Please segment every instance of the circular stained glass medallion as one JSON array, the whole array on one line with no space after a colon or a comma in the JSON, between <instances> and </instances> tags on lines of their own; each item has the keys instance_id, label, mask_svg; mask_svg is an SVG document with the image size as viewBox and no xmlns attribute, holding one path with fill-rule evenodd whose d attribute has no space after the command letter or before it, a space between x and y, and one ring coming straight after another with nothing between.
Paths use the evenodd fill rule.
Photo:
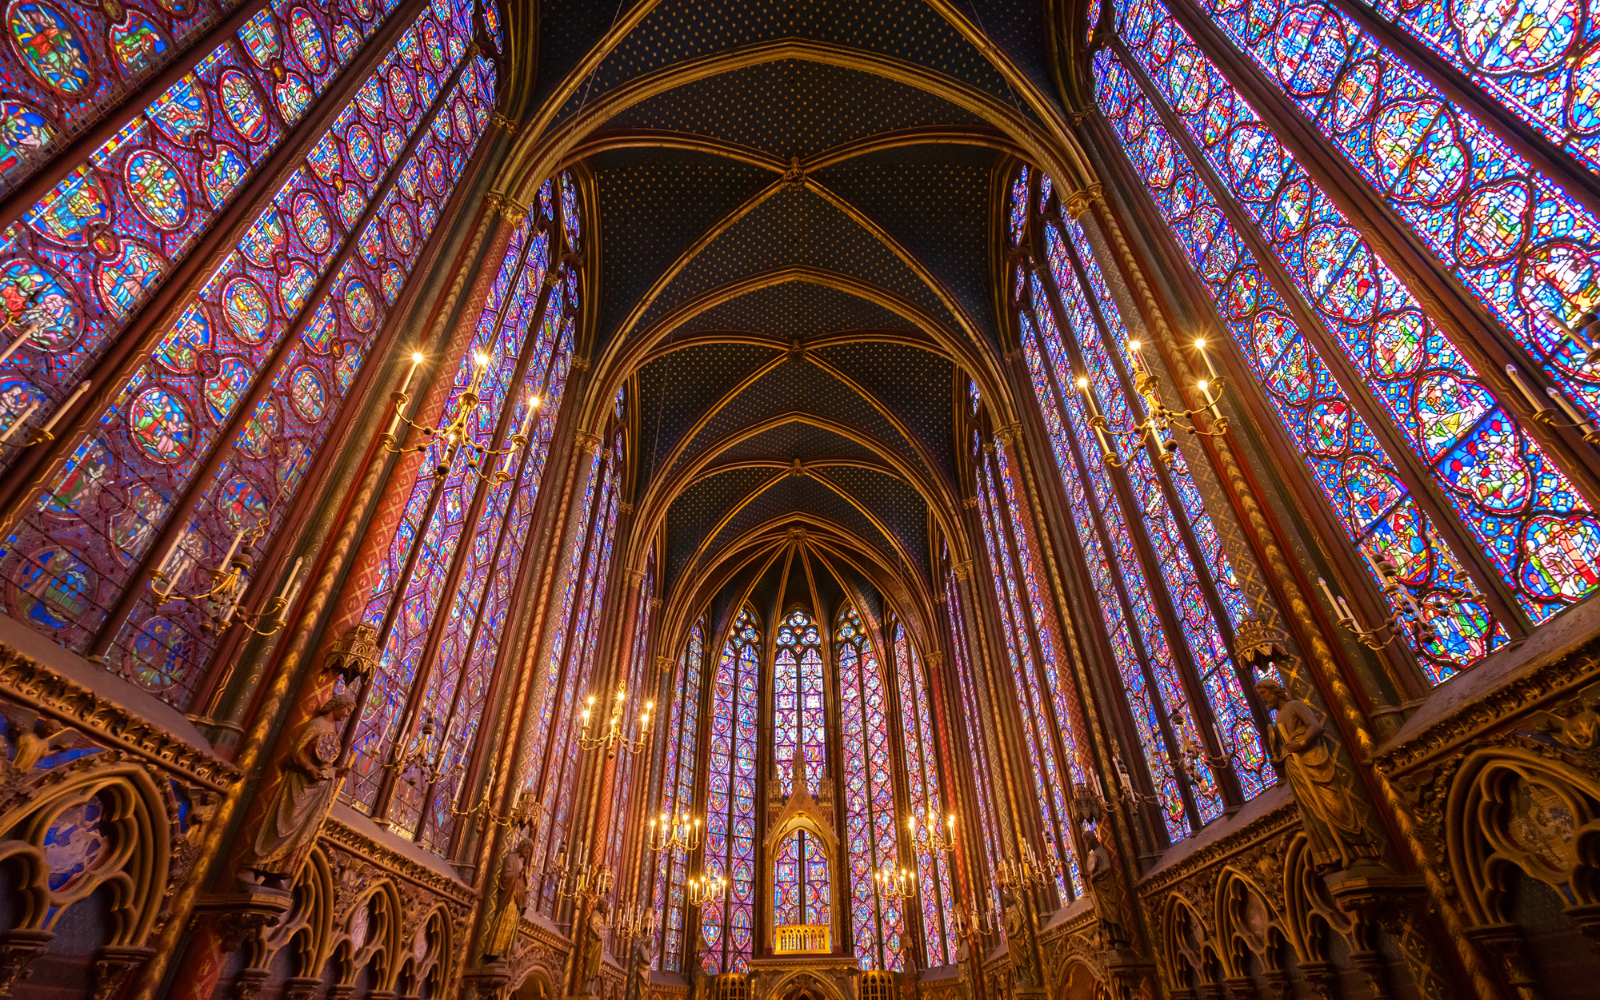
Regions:
<instances>
[{"instance_id":1,"label":"circular stained glass medallion","mask_svg":"<svg viewBox=\"0 0 1600 1000\"><path fill-rule=\"evenodd\" d=\"M224 311L235 334L242 341L251 345L260 344L270 324L270 307L265 293L252 279L240 277L233 280L224 288L223 299Z\"/></svg>"},{"instance_id":2,"label":"circular stained glass medallion","mask_svg":"<svg viewBox=\"0 0 1600 1000\"><path fill-rule=\"evenodd\" d=\"M187 216L188 197L186 188L176 168L165 156L151 149L139 149L128 157L125 167L128 192L137 209L151 224L166 230L176 230Z\"/></svg>"},{"instance_id":3,"label":"circular stained glass medallion","mask_svg":"<svg viewBox=\"0 0 1600 1000\"><path fill-rule=\"evenodd\" d=\"M127 422L131 438L147 456L156 461L165 464L177 462L187 453L194 439L194 425L180 398L163 387L153 386L140 393L129 407Z\"/></svg>"},{"instance_id":4,"label":"circular stained glass medallion","mask_svg":"<svg viewBox=\"0 0 1600 1000\"><path fill-rule=\"evenodd\" d=\"M223 72L218 83L218 95L226 116L236 132L247 141L257 142L265 138L268 128L268 121L265 108L255 86L245 74L237 70L231 69Z\"/></svg>"},{"instance_id":5,"label":"circular stained glass medallion","mask_svg":"<svg viewBox=\"0 0 1600 1000\"><path fill-rule=\"evenodd\" d=\"M352 124L344 135L346 147L351 163L363 178L371 180L376 176L378 168L376 145L371 134L364 126L358 122Z\"/></svg>"},{"instance_id":6,"label":"circular stained glass medallion","mask_svg":"<svg viewBox=\"0 0 1600 1000\"><path fill-rule=\"evenodd\" d=\"M364 333L372 329L376 319L377 310L370 292L365 284L359 281L353 281L347 286L344 297L346 313L355 329Z\"/></svg>"},{"instance_id":7,"label":"circular stained glass medallion","mask_svg":"<svg viewBox=\"0 0 1600 1000\"><path fill-rule=\"evenodd\" d=\"M293 204L293 214L297 231L308 248L314 253L320 253L326 250L331 243L332 233L331 226L322 203L317 197L309 192L302 192L295 197Z\"/></svg>"},{"instance_id":8,"label":"circular stained glass medallion","mask_svg":"<svg viewBox=\"0 0 1600 1000\"><path fill-rule=\"evenodd\" d=\"M472 125L469 112L465 103L458 100L453 106L453 115L458 137L464 142L469 141L472 134Z\"/></svg>"},{"instance_id":9,"label":"circular stained glass medallion","mask_svg":"<svg viewBox=\"0 0 1600 1000\"><path fill-rule=\"evenodd\" d=\"M8 173L47 145L55 134L55 130L41 112L24 102L0 99L0 177Z\"/></svg>"},{"instance_id":10,"label":"circular stained glass medallion","mask_svg":"<svg viewBox=\"0 0 1600 1000\"><path fill-rule=\"evenodd\" d=\"M213 208L220 208L243 180L247 170L244 159L228 144L218 144L215 156L202 165L202 184Z\"/></svg>"},{"instance_id":11,"label":"circular stained glass medallion","mask_svg":"<svg viewBox=\"0 0 1600 1000\"><path fill-rule=\"evenodd\" d=\"M415 239L415 231L409 215L401 203L396 202L391 209L389 216L389 234L397 251L402 255L408 255L414 247Z\"/></svg>"},{"instance_id":12,"label":"circular stained glass medallion","mask_svg":"<svg viewBox=\"0 0 1600 1000\"><path fill-rule=\"evenodd\" d=\"M220 508L229 531L253 528L268 516L268 505L262 493L248 477L236 476L225 485L220 503Z\"/></svg>"},{"instance_id":13,"label":"circular stained glass medallion","mask_svg":"<svg viewBox=\"0 0 1600 1000\"><path fill-rule=\"evenodd\" d=\"M107 34L110 49L125 75L130 79L157 64L169 49L169 43L154 23L135 9L127 9L127 16L122 22L111 27Z\"/></svg>"},{"instance_id":14,"label":"circular stained glass medallion","mask_svg":"<svg viewBox=\"0 0 1600 1000\"><path fill-rule=\"evenodd\" d=\"M372 122L379 122L383 116L384 104L382 85L379 78L374 75L360 90L357 95L357 105L363 117Z\"/></svg>"},{"instance_id":15,"label":"circular stained glass medallion","mask_svg":"<svg viewBox=\"0 0 1600 1000\"><path fill-rule=\"evenodd\" d=\"M290 33L294 40L295 46L307 68L314 73L320 73L327 67L327 47L322 31L313 15L304 6L297 6L291 10L289 17Z\"/></svg>"},{"instance_id":16,"label":"circular stained glass medallion","mask_svg":"<svg viewBox=\"0 0 1600 1000\"><path fill-rule=\"evenodd\" d=\"M102 302L108 310L119 317L127 315L142 301L145 289L155 282L166 269L166 261L160 255L142 244L129 240L122 240L120 246L120 253L98 268L98 284Z\"/></svg>"},{"instance_id":17,"label":"circular stained glass medallion","mask_svg":"<svg viewBox=\"0 0 1600 1000\"><path fill-rule=\"evenodd\" d=\"M80 168L63 179L51 193L24 216L25 223L37 233L65 246L82 247L88 244L91 232L102 233L112 217L112 205L98 176L87 169Z\"/></svg>"},{"instance_id":18,"label":"circular stained glass medallion","mask_svg":"<svg viewBox=\"0 0 1600 1000\"><path fill-rule=\"evenodd\" d=\"M37 629L48 632L67 627L80 619L89 608L89 597L96 580L94 572L86 562L64 549L50 547L36 552L23 560L17 576L13 599L23 618Z\"/></svg>"},{"instance_id":19,"label":"circular stained glass medallion","mask_svg":"<svg viewBox=\"0 0 1600 1000\"><path fill-rule=\"evenodd\" d=\"M442 34L438 24L432 19L423 19L420 29L423 49L427 55L429 62L435 71L440 71L444 68L446 56Z\"/></svg>"},{"instance_id":20,"label":"circular stained glass medallion","mask_svg":"<svg viewBox=\"0 0 1600 1000\"><path fill-rule=\"evenodd\" d=\"M447 182L444 158L436 146L430 147L426 156L425 169L429 182L436 192L442 193L445 189Z\"/></svg>"},{"instance_id":21,"label":"circular stained glass medallion","mask_svg":"<svg viewBox=\"0 0 1600 1000\"><path fill-rule=\"evenodd\" d=\"M15 0L6 11L13 48L21 62L37 80L61 95L75 97L90 89L97 76L75 22L55 7L40 0Z\"/></svg>"},{"instance_id":22,"label":"circular stained glass medallion","mask_svg":"<svg viewBox=\"0 0 1600 1000\"><path fill-rule=\"evenodd\" d=\"M275 95L280 113L286 122L293 123L299 120L314 97L311 88L301 75L290 73L275 87Z\"/></svg>"},{"instance_id":23,"label":"circular stained glass medallion","mask_svg":"<svg viewBox=\"0 0 1600 1000\"><path fill-rule=\"evenodd\" d=\"M414 107L415 95L412 85L403 68L398 64L391 67L388 74L388 80L391 96L396 109L402 117L409 117Z\"/></svg>"},{"instance_id":24,"label":"circular stained glass medallion","mask_svg":"<svg viewBox=\"0 0 1600 1000\"><path fill-rule=\"evenodd\" d=\"M51 275L29 260L13 259L0 266L0 323L15 323L14 330L28 329L31 334L29 346L39 350L57 352L67 349L77 341L84 328L83 311L75 296L70 293Z\"/></svg>"},{"instance_id":25,"label":"circular stained glass medallion","mask_svg":"<svg viewBox=\"0 0 1600 1000\"><path fill-rule=\"evenodd\" d=\"M240 435L239 447L247 453L258 458L266 456L273 440L278 433L280 425L279 411L271 401L263 400Z\"/></svg>"},{"instance_id":26,"label":"circular stained glass medallion","mask_svg":"<svg viewBox=\"0 0 1600 1000\"><path fill-rule=\"evenodd\" d=\"M157 615L145 621L136 629L131 642L131 666L135 680L146 690L158 694L169 690L178 685L187 673L194 643L189 631L177 621L165 615Z\"/></svg>"},{"instance_id":27,"label":"circular stained glass medallion","mask_svg":"<svg viewBox=\"0 0 1600 1000\"><path fill-rule=\"evenodd\" d=\"M292 378L291 397L295 408L303 418L309 422L314 423L320 420L326 409L326 390L316 370L308 366L303 366L296 370Z\"/></svg>"},{"instance_id":28,"label":"circular stained glass medallion","mask_svg":"<svg viewBox=\"0 0 1600 1000\"><path fill-rule=\"evenodd\" d=\"M249 390L254 370L247 362L235 357L222 359L219 371L216 376L205 381L203 394L212 419L218 423L225 421L231 414L244 394Z\"/></svg>"}]
</instances>

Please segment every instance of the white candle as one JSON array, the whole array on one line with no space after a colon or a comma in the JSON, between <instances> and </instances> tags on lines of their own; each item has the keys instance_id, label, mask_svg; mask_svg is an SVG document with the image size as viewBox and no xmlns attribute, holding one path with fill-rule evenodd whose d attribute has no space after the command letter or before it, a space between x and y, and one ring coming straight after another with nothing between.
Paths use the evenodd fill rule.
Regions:
<instances>
[{"instance_id":1,"label":"white candle","mask_svg":"<svg viewBox=\"0 0 1600 1000\"><path fill-rule=\"evenodd\" d=\"M1092 768L1089 771L1089 775L1094 786L1097 798L1103 801L1105 800L1102 783L1097 771Z\"/></svg>"},{"instance_id":2,"label":"white candle","mask_svg":"<svg viewBox=\"0 0 1600 1000\"><path fill-rule=\"evenodd\" d=\"M412 362L410 367L407 371L398 391L402 396L407 394L417 370L424 358L420 352L414 352L411 360Z\"/></svg>"},{"instance_id":3,"label":"white candle","mask_svg":"<svg viewBox=\"0 0 1600 1000\"><path fill-rule=\"evenodd\" d=\"M1506 364L1505 371L1508 376L1533 409L1536 416L1549 410L1549 406L1540 399L1524 381L1518 369L1512 364Z\"/></svg>"},{"instance_id":4,"label":"white candle","mask_svg":"<svg viewBox=\"0 0 1600 1000\"><path fill-rule=\"evenodd\" d=\"M219 564L219 571L227 566L237 551L245 534L245 529L241 527L236 533L228 551Z\"/></svg>"},{"instance_id":5,"label":"white candle","mask_svg":"<svg viewBox=\"0 0 1600 1000\"><path fill-rule=\"evenodd\" d=\"M1207 370L1212 380L1216 380L1219 376L1209 355L1205 350L1206 342L1204 338L1197 338L1195 341L1195 346L1205 364Z\"/></svg>"},{"instance_id":6,"label":"white candle","mask_svg":"<svg viewBox=\"0 0 1600 1000\"><path fill-rule=\"evenodd\" d=\"M1338 606L1344 619L1348 621L1354 621L1355 617L1344 598L1341 595L1338 599Z\"/></svg>"},{"instance_id":7,"label":"white candle","mask_svg":"<svg viewBox=\"0 0 1600 1000\"><path fill-rule=\"evenodd\" d=\"M1374 575L1382 585L1386 585L1388 582L1387 578L1370 550L1366 547L1358 546Z\"/></svg>"},{"instance_id":8,"label":"white candle","mask_svg":"<svg viewBox=\"0 0 1600 1000\"><path fill-rule=\"evenodd\" d=\"M529 404L521 426L517 435L527 441L531 430L531 426L539 406L538 397L535 396L530 398Z\"/></svg>"},{"instance_id":9,"label":"white candle","mask_svg":"<svg viewBox=\"0 0 1600 1000\"><path fill-rule=\"evenodd\" d=\"M287 605L287 599L290 592L294 587L299 575L304 561L304 556L297 558L278 595Z\"/></svg>"},{"instance_id":10,"label":"white candle","mask_svg":"<svg viewBox=\"0 0 1600 1000\"><path fill-rule=\"evenodd\" d=\"M39 403L34 400L0 435L0 444L5 444L16 430L25 425L26 422L39 407Z\"/></svg>"},{"instance_id":11,"label":"white candle","mask_svg":"<svg viewBox=\"0 0 1600 1000\"><path fill-rule=\"evenodd\" d=\"M2 363L7 359L31 337L32 331L26 331L13 340L3 351L0 351L0 363Z\"/></svg>"},{"instance_id":12,"label":"white candle","mask_svg":"<svg viewBox=\"0 0 1600 1000\"><path fill-rule=\"evenodd\" d=\"M1585 434L1594 433L1594 425L1573 407L1559 391L1552 387L1546 389L1547 394L1562 410Z\"/></svg>"},{"instance_id":13,"label":"white candle","mask_svg":"<svg viewBox=\"0 0 1600 1000\"><path fill-rule=\"evenodd\" d=\"M1337 614L1339 608L1338 604L1324 578L1318 577L1318 583L1324 594L1326 600Z\"/></svg>"},{"instance_id":14,"label":"white candle","mask_svg":"<svg viewBox=\"0 0 1600 1000\"><path fill-rule=\"evenodd\" d=\"M91 382L87 379L80 382L66 400L61 404L40 429L40 434L47 435L51 433L55 425L65 413L69 409L89 390Z\"/></svg>"}]
</instances>

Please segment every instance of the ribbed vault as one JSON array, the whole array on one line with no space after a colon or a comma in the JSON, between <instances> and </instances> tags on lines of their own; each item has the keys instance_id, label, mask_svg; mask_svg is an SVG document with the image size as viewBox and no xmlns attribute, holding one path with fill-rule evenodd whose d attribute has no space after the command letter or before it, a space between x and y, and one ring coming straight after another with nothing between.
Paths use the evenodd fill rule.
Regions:
<instances>
[{"instance_id":1,"label":"ribbed vault","mask_svg":"<svg viewBox=\"0 0 1600 1000\"><path fill-rule=\"evenodd\" d=\"M540 5L538 73L515 84L522 125L501 189L517 202L534 178L558 165L576 165L587 179L596 225L588 262L597 293L586 354L594 370L585 423L596 424L617 387L630 392L639 468L629 488L635 523L624 559L638 567L653 544L666 595L665 642L708 608L721 628L745 599L770 616L798 591L823 619L848 600L869 618L897 609L919 637L931 634L935 570L943 543L960 552L961 473L953 427L971 379L1004 423L1016 419L1003 373L1011 343L1000 285L1001 181L1019 155L1053 169L1065 185L1081 175L1053 67L1069 12L1052 3L1019 3L981 11L935 0L647 0L606 11L579 1Z\"/></svg>"}]
</instances>

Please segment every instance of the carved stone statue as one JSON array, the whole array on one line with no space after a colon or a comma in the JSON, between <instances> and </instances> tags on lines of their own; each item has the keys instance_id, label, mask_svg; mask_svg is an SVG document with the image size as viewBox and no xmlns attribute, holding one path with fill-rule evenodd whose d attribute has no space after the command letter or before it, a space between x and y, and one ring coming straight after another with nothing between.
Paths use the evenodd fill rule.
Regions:
<instances>
[{"instance_id":1,"label":"carved stone statue","mask_svg":"<svg viewBox=\"0 0 1600 1000\"><path fill-rule=\"evenodd\" d=\"M959 977L959 995L962 1000L973 1000L974 953L971 944L972 937L976 932L975 921L970 922L958 916L958 944L955 954Z\"/></svg>"},{"instance_id":2,"label":"carved stone statue","mask_svg":"<svg viewBox=\"0 0 1600 1000\"><path fill-rule=\"evenodd\" d=\"M279 783L241 868L254 873L259 882L273 888L286 888L298 871L314 843L335 796L344 769L334 767L341 749L340 735L344 722L354 710L354 699L343 693L330 697L293 735L288 749L278 762Z\"/></svg>"},{"instance_id":3,"label":"carved stone statue","mask_svg":"<svg viewBox=\"0 0 1600 1000\"><path fill-rule=\"evenodd\" d=\"M645 1000L650 984L650 973L653 962L653 935L639 934L634 937L631 960L633 974L637 982L637 1000Z\"/></svg>"},{"instance_id":4,"label":"carved stone statue","mask_svg":"<svg viewBox=\"0 0 1600 1000\"><path fill-rule=\"evenodd\" d=\"M697 938L694 953L694 961L690 971L690 977L693 1000L708 1000L711 976L708 967L708 959L711 946L706 938L703 928Z\"/></svg>"},{"instance_id":5,"label":"carved stone statue","mask_svg":"<svg viewBox=\"0 0 1600 1000\"><path fill-rule=\"evenodd\" d=\"M582 953L577 981L580 992L593 996L599 994L601 969L605 936L609 928L609 902L602 898L595 903L583 933Z\"/></svg>"},{"instance_id":6,"label":"carved stone statue","mask_svg":"<svg viewBox=\"0 0 1600 1000\"><path fill-rule=\"evenodd\" d=\"M1119 948L1127 943L1120 921L1119 893L1110 852L1100 841L1095 829L1084 829L1083 844L1086 852L1084 874L1090 886L1104 945L1109 948Z\"/></svg>"},{"instance_id":7,"label":"carved stone statue","mask_svg":"<svg viewBox=\"0 0 1600 1000\"><path fill-rule=\"evenodd\" d=\"M1366 809L1338 773L1335 750L1321 714L1306 702L1291 698L1278 682L1263 679L1254 686L1264 705L1274 713L1274 726L1269 732L1269 751L1284 768L1296 801L1314 863L1320 872L1347 869L1359 859L1377 858L1382 851L1366 824Z\"/></svg>"},{"instance_id":8,"label":"carved stone statue","mask_svg":"<svg viewBox=\"0 0 1600 1000\"><path fill-rule=\"evenodd\" d=\"M484 940L483 950L485 959L492 961L509 955L514 946L521 919L527 907L534 850L532 839L522 838L505 857L497 878L497 894L494 910Z\"/></svg>"}]
</instances>

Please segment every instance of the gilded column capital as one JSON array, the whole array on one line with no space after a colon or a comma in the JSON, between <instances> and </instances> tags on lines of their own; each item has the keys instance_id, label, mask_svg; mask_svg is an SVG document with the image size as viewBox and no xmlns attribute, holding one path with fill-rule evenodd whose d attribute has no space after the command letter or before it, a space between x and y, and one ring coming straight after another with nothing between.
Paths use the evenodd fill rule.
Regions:
<instances>
[{"instance_id":1,"label":"gilded column capital","mask_svg":"<svg viewBox=\"0 0 1600 1000\"><path fill-rule=\"evenodd\" d=\"M1071 192L1062 201L1062 210L1073 218L1078 218L1089 211L1095 203L1103 201L1103 185L1097 181L1082 189Z\"/></svg>"},{"instance_id":2,"label":"gilded column capital","mask_svg":"<svg viewBox=\"0 0 1600 1000\"><path fill-rule=\"evenodd\" d=\"M625 515L631 515L634 510L634 506L631 502L623 501L619 503L619 511ZM642 579L643 571L636 571L639 575L638 579Z\"/></svg>"},{"instance_id":3,"label":"gilded column capital","mask_svg":"<svg viewBox=\"0 0 1600 1000\"><path fill-rule=\"evenodd\" d=\"M520 127L519 123L498 111L492 114L490 120L492 126L498 128L507 133L513 135L517 133Z\"/></svg>"},{"instance_id":4,"label":"gilded column capital","mask_svg":"<svg viewBox=\"0 0 1600 1000\"><path fill-rule=\"evenodd\" d=\"M591 455L598 453L603 442L601 436L589 431L580 431L576 436L576 444L580 450Z\"/></svg>"},{"instance_id":5,"label":"gilded column capital","mask_svg":"<svg viewBox=\"0 0 1600 1000\"><path fill-rule=\"evenodd\" d=\"M976 509L978 502L978 497L974 495L962 499L962 506L968 509Z\"/></svg>"},{"instance_id":6,"label":"gilded column capital","mask_svg":"<svg viewBox=\"0 0 1600 1000\"><path fill-rule=\"evenodd\" d=\"M650 599L650 606L652 610L659 610L663 603L662 599L658 597L654 597Z\"/></svg>"},{"instance_id":7,"label":"gilded column capital","mask_svg":"<svg viewBox=\"0 0 1600 1000\"><path fill-rule=\"evenodd\" d=\"M970 579L973 564L971 560L965 560L952 565L952 571L957 580L964 582Z\"/></svg>"},{"instance_id":8,"label":"gilded column capital","mask_svg":"<svg viewBox=\"0 0 1600 1000\"><path fill-rule=\"evenodd\" d=\"M581 356L572 356L570 364L572 369L582 372L587 372L590 366L590 362L588 358Z\"/></svg>"}]
</instances>

